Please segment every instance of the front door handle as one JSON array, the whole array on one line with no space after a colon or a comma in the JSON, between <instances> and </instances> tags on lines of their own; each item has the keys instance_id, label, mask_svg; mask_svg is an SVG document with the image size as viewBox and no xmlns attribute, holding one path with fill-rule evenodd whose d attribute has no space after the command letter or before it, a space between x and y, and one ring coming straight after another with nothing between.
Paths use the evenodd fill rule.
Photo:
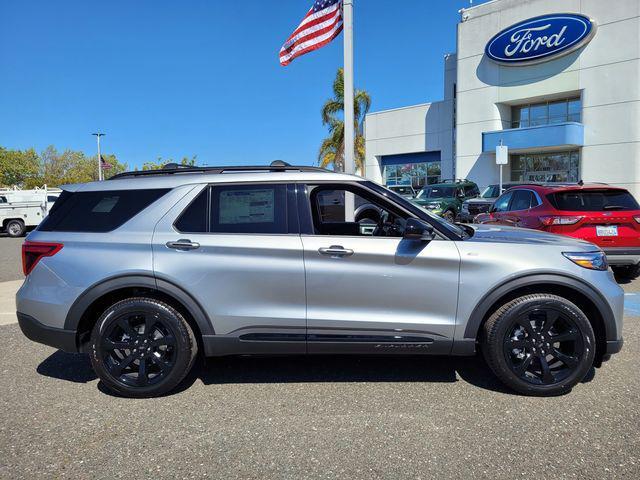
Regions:
<instances>
[{"instance_id":1,"label":"front door handle","mask_svg":"<svg viewBox=\"0 0 640 480\"><path fill-rule=\"evenodd\" d=\"M192 242L188 239L180 239L177 241L170 241L165 244L169 248L179 250L194 250L199 248L200 244L196 242Z\"/></svg>"},{"instance_id":2,"label":"front door handle","mask_svg":"<svg viewBox=\"0 0 640 480\"><path fill-rule=\"evenodd\" d=\"M335 257L342 257L354 255L354 251L350 249L345 249L344 247L337 245L333 245L327 248L319 248L318 251L321 255L325 255Z\"/></svg>"}]
</instances>

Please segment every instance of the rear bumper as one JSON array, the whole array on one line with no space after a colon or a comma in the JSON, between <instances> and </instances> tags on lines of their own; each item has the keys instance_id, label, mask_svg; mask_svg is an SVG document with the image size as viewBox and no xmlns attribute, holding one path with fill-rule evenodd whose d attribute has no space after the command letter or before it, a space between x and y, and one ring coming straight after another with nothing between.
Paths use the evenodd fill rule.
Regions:
<instances>
[{"instance_id":1,"label":"rear bumper","mask_svg":"<svg viewBox=\"0 0 640 480\"><path fill-rule=\"evenodd\" d=\"M615 247L613 248L605 248L603 249L607 257L607 260L610 265L635 265L640 263L640 247Z\"/></svg>"},{"instance_id":2,"label":"rear bumper","mask_svg":"<svg viewBox=\"0 0 640 480\"><path fill-rule=\"evenodd\" d=\"M23 313L17 312L18 322L23 333L26 337L35 342L40 343L69 352L78 352L76 341L76 331L60 329L44 325L34 318Z\"/></svg>"}]
</instances>

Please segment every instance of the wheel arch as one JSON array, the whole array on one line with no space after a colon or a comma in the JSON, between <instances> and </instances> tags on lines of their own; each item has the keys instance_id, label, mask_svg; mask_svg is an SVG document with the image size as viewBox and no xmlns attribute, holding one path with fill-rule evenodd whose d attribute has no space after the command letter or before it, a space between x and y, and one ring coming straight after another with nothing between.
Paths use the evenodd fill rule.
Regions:
<instances>
[{"instance_id":1,"label":"wheel arch","mask_svg":"<svg viewBox=\"0 0 640 480\"><path fill-rule=\"evenodd\" d=\"M502 305L520 296L535 293L548 293L563 297L577 305L585 314L593 327L596 338L596 366L599 366L606 352L608 339L616 339L617 335L613 312L603 296L592 287L581 280L573 277L556 274L536 274L509 280L486 294L475 309L465 327L464 340L474 339L476 343L480 340L483 325L494 311Z\"/></svg>"},{"instance_id":2,"label":"wheel arch","mask_svg":"<svg viewBox=\"0 0 640 480\"><path fill-rule=\"evenodd\" d=\"M123 299L138 296L152 298L163 301L174 307L182 314L193 329L198 342L201 343L203 335L211 335L215 333L211 321L202 307L193 297L179 287L165 280L161 280L149 275L133 275L111 278L100 282L90 287L74 302L67 315L64 329L76 331L76 344L81 352L84 345L88 342L93 326L102 312L109 306Z\"/></svg>"}]
</instances>

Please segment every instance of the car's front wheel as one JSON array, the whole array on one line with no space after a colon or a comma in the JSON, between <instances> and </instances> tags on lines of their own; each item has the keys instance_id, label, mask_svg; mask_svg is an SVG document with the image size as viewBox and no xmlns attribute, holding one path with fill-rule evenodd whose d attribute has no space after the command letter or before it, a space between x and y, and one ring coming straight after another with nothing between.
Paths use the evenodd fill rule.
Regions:
<instances>
[{"instance_id":1,"label":"car's front wheel","mask_svg":"<svg viewBox=\"0 0 640 480\"><path fill-rule=\"evenodd\" d=\"M197 344L193 331L180 312L164 302L152 298L136 297L120 301L107 308L95 324L91 336L91 362L96 373L107 387L118 394L129 397L149 397L162 395L171 391L184 379L192 367L197 353Z\"/></svg>"},{"instance_id":2,"label":"car's front wheel","mask_svg":"<svg viewBox=\"0 0 640 480\"><path fill-rule=\"evenodd\" d=\"M542 396L558 395L569 391L586 376L593 364L595 353L595 337L591 324L584 314L575 304L559 296L548 294L531 294L512 300L495 311L485 324L483 352L490 367L500 380L510 388L524 394Z\"/></svg>"}]
</instances>

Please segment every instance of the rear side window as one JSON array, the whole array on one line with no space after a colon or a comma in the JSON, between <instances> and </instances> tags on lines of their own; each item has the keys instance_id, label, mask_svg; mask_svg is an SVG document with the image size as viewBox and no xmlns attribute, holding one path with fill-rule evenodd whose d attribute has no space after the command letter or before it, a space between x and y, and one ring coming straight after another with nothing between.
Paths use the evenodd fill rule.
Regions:
<instances>
[{"instance_id":1,"label":"rear side window","mask_svg":"<svg viewBox=\"0 0 640 480\"><path fill-rule=\"evenodd\" d=\"M242 185L216 186L211 188L210 231L214 233L242 233L265 234L288 234L287 196L286 185L282 184L256 184L254 185Z\"/></svg>"},{"instance_id":2,"label":"rear side window","mask_svg":"<svg viewBox=\"0 0 640 480\"><path fill-rule=\"evenodd\" d=\"M549 200L556 209L566 211L603 211L636 210L640 209L638 203L630 193L624 190L583 190L579 191L564 191L548 195Z\"/></svg>"},{"instance_id":3,"label":"rear side window","mask_svg":"<svg viewBox=\"0 0 640 480\"><path fill-rule=\"evenodd\" d=\"M510 206L510 210L515 211L527 210L532 207L533 195L529 190L516 190L514 192L513 199Z\"/></svg>"},{"instance_id":4,"label":"rear side window","mask_svg":"<svg viewBox=\"0 0 640 480\"><path fill-rule=\"evenodd\" d=\"M39 227L40 231L95 232L107 232L118 228L169 191L168 189L149 189L147 190L119 190L88 192L63 192L52 208L49 214Z\"/></svg>"},{"instance_id":5,"label":"rear side window","mask_svg":"<svg viewBox=\"0 0 640 480\"><path fill-rule=\"evenodd\" d=\"M187 208L175 223L174 226L179 232L186 233L204 233L208 231L207 223L209 196L209 188L205 188L191 204Z\"/></svg>"}]
</instances>

